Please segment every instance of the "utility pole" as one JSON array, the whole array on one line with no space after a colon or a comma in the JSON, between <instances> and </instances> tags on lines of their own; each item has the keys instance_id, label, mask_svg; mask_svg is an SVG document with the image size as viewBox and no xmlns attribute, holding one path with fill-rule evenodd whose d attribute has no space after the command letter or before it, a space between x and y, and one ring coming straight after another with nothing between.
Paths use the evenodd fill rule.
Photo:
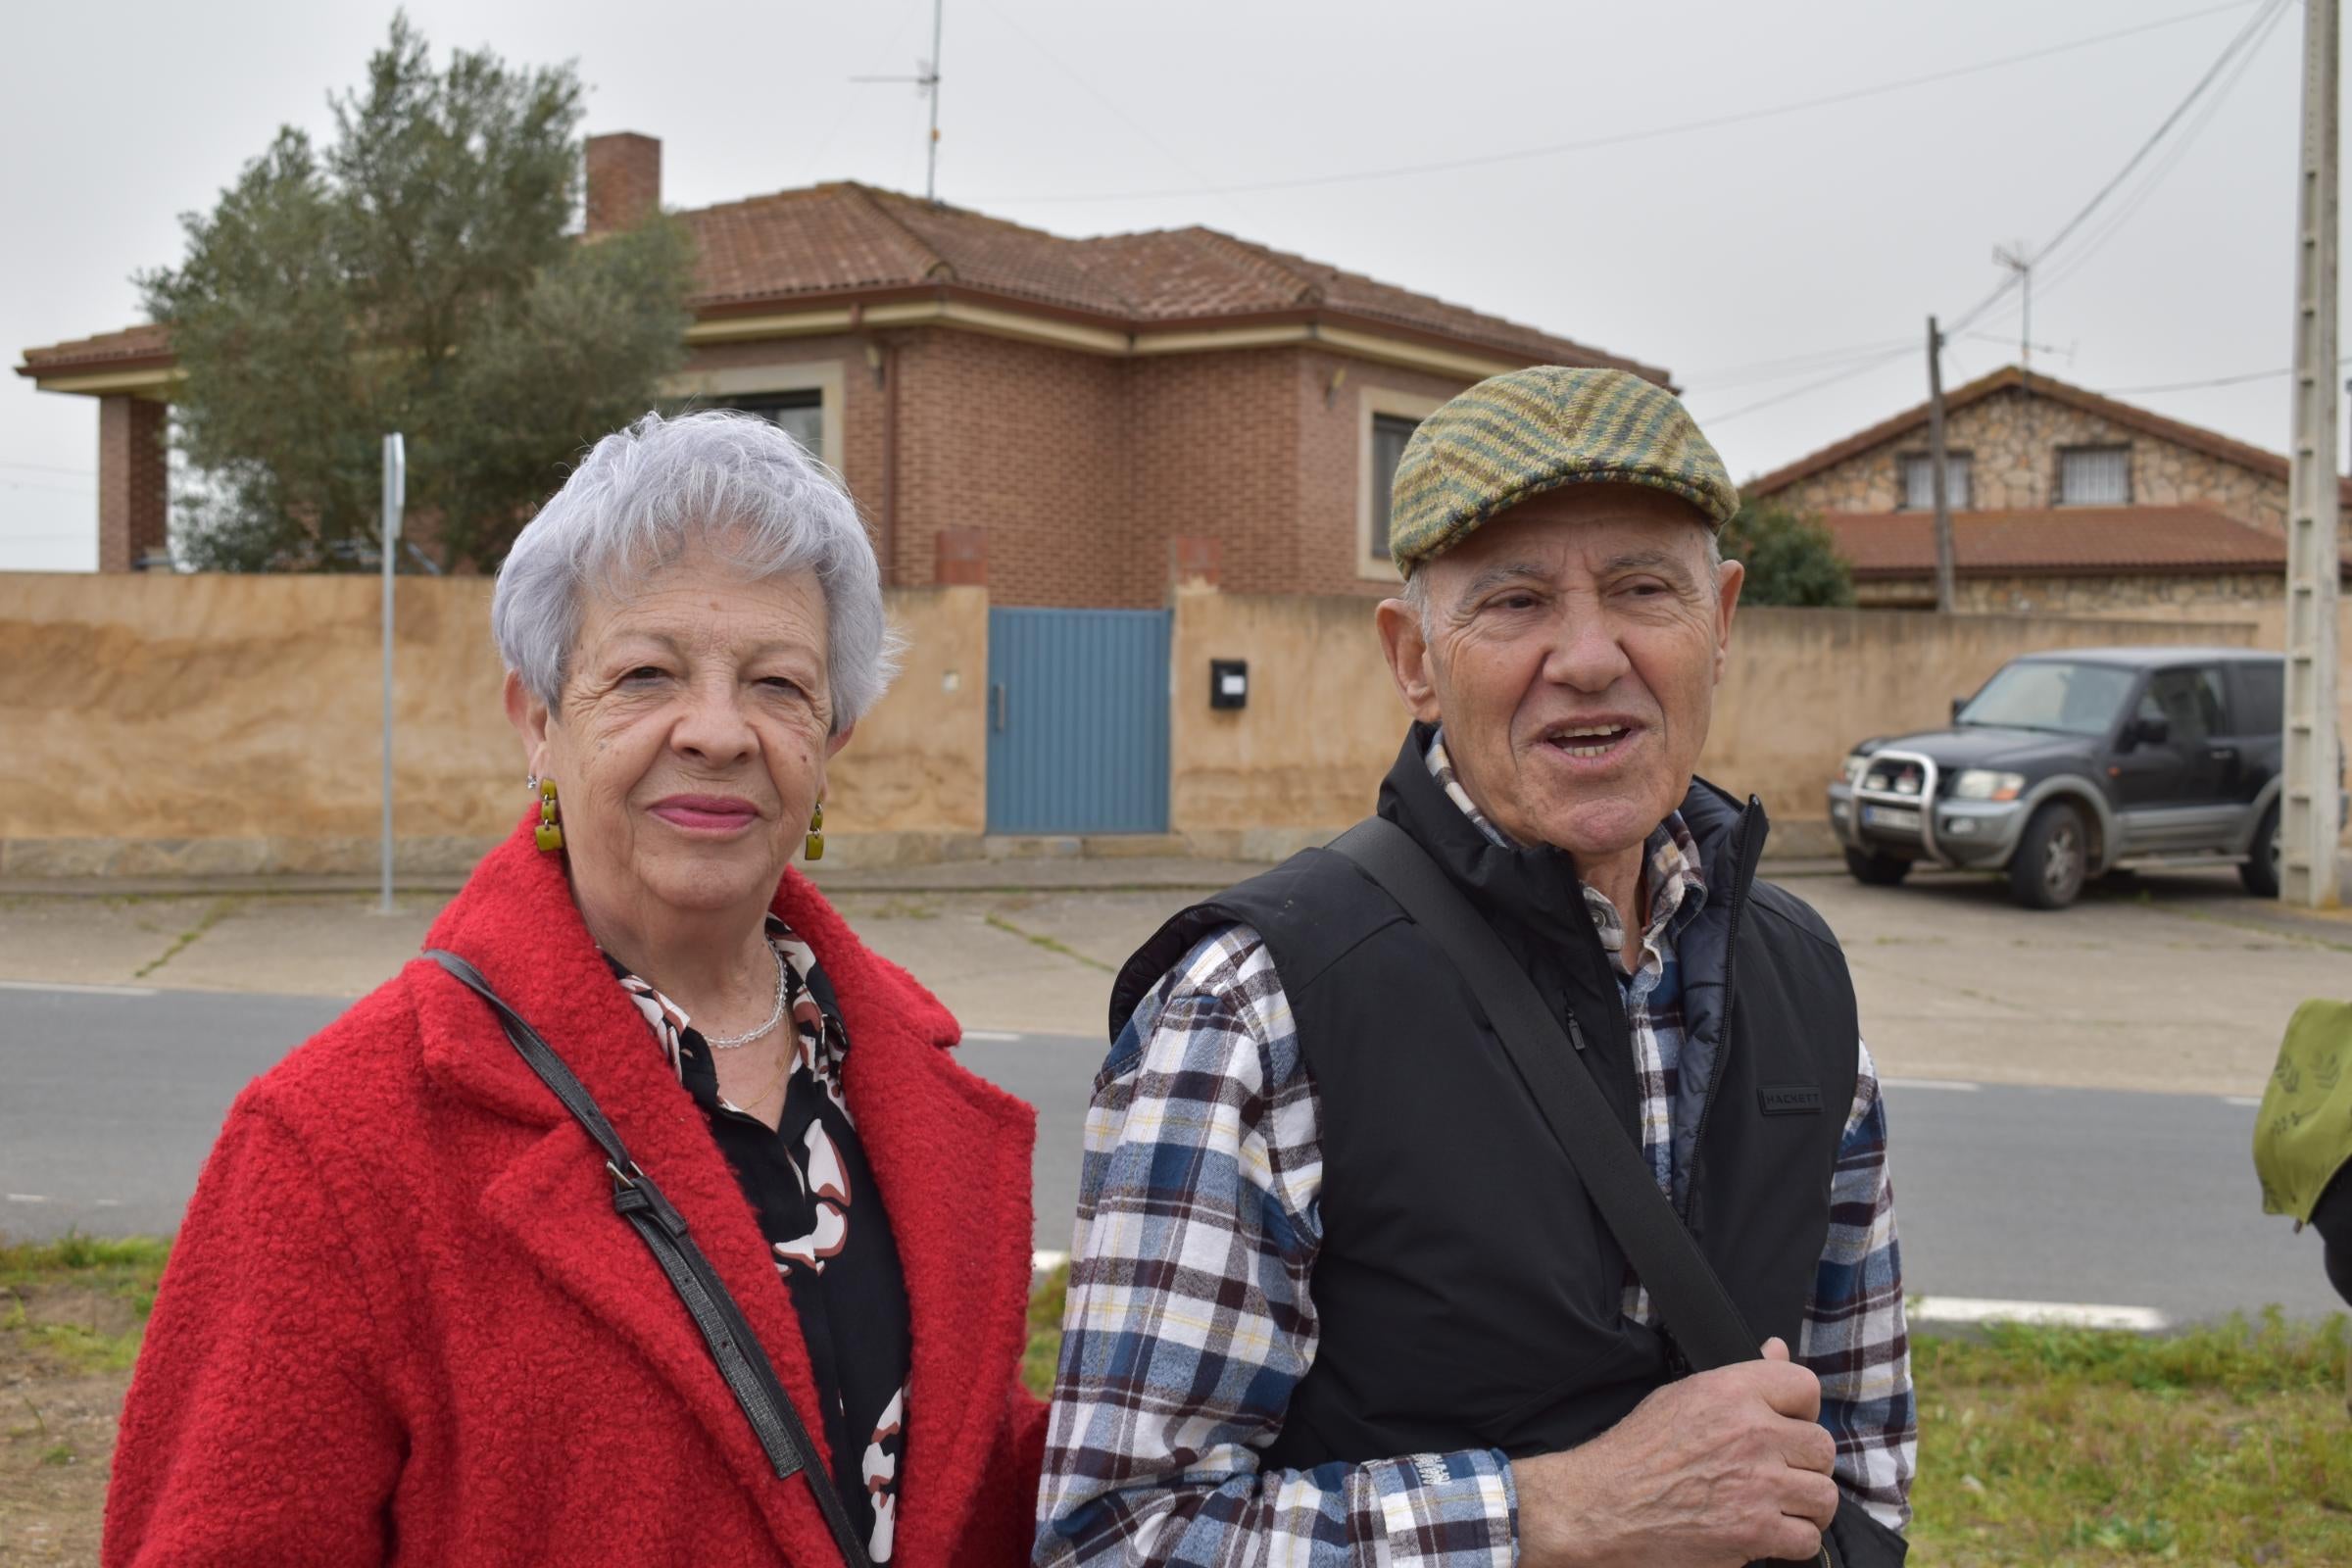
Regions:
<instances>
[{"instance_id":1,"label":"utility pole","mask_svg":"<svg viewBox=\"0 0 2352 1568\"><path fill-rule=\"evenodd\" d=\"M383 436L381 517L379 549L382 575L381 857L379 914L395 913L393 891L394 858L394 797L393 774L394 711L394 605L395 562L405 504L405 440L399 432Z\"/></svg>"},{"instance_id":2,"label":"utility pole","mask_svg":"<svg viewBox=\"0 0 2352 1568\"><path fill-rule=\"evenodd\" d=\"M2293 435L2290 466L2279 898L2283 904L2316 908L2337 907L2338 742L2336 717L2338 575L2341 568L2336 439L2339 0L2306 0L2297 224Z\"/></svg>"},{"instance_id":3,"label":"utility pole","mask_svg":"<svg viewBox=\"0 0 2352 1568\"><path fill-rule=\"evenodd\" d=\"M1948 489L1944 401L1940 372L1941 338L1936 317L1928 318L1928 359L1930 391L1930 455L1936 565L1937 611L1952 613L1956 604L1955 562Z\"/></svg>"}]
</instances>

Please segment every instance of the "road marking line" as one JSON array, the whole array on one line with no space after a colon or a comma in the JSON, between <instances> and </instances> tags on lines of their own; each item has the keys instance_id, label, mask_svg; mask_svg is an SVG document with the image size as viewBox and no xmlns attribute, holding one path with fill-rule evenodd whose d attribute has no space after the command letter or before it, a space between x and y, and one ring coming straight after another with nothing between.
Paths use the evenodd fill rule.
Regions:
<instances>
[{"instance_id":1,"label":"road marking line","mask_svg":"<svg viewBox=\"0 0 2352 1568\"><path fill-rule=\"evenodd\" d=\"M8 1193L0 1196L5 1198L7 1201L22 1203L41 1203L49 1201L48 1196L14 1193Z\"/></svg>"},{"instance_id":2,"label":"road marking line","mask_svg":"<svg viewBox=\"0 0 2352 1568\"><path fill-rule=\"evenodd\" d=\"M2221 1098L2223 1104L2240 1107L2260 1108L2262 1102L2259 1097L2228 1096Z\"/></svg>"},{"instance_id":3,"label":"road marking line","mask_svg":"<svg viewBox=\"0 0 2352 1568\"><path fill-rule=\"evenodd\" d=\"M962 1033L962 1039L973 1041L996 1042L1012 1042L1020 1040L1023 1036L1017 1033L980 1029L965 1029Z\"/></svg>"},{"instance_id":4,"label":"road marking line","mask_svg":"<svg viewBox=\"0 0 2352 1568\"><path fill-rule=\"evenodd\" d=\"M1881 1088L1970 1093L1979 1092L1983 1086L1972 1082L1936 1079L1885 1078L1881 1080Z\"/></svg>"},{"instance_id":5,"label":"road marking line","mask_svg":"<svg viewBox=\"0 0 2352 1568\"><path fill-rule=\"evenodd\" d=\"M0 980L0 990L134 997L151 997L159 994L155 988L111 985Z\"/></svg>"},{"instance_id":6,"label":"road marking line","mask_svg":"<svg viewBox=\"0 0 2352 1568\"><path fill-rule=\"evenodd\" d=\"M1033 1251L1033 1271L1037 1273L1046 1273L1059 1267L1068 1261L1068 1254L1062 1251L1038 1250Z\"/></svg>"},{"instance_id":7,"label":"road marking line","mask_svg":"<svg viewBox=\"0 0 2352 1568\"><path fill-rule=\"evenodd\" d=\"M2141 1306L1924 1296L1911 1304L1908 1316L1914 1322L1984 1323L1998 1321L2076 1327L2132 1330L2146 1333L2160 1332L2170 1325L2166 1315L2155 1309Z\"/></svg>"},{"instance_id":8,"label":"road marking line","mask_svg":"<svg viewBox=\"0 0 2352 1568\"><path fill-rule=\"evenodd\" d=\"M103 1208L119 1207L122 1205L123 1200L110 1198L93 1199L93 1206Z\"/></svg>"}]
</instances>

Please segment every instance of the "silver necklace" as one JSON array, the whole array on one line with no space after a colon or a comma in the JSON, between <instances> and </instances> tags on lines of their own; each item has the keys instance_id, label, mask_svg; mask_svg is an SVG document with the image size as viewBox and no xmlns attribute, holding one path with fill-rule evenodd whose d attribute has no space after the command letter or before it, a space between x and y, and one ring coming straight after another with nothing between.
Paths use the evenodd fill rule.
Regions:
<instances>
[{"instance_id":1,"label":"silver necklace","mask_svg":"<svg viewBox=\"0 0 2352 1568\"><path fill-rule=\"evenodd\" d=\"M768 949L777 968L773 1007L768 1017L754 1029L738 1035L726 1037L704 1034L705 1044L715 1050L728 1050L742 1047L766 1035L782 1020L787 1004L787 982L784 961L770 943Z\"/></svg>"}]
</instances>

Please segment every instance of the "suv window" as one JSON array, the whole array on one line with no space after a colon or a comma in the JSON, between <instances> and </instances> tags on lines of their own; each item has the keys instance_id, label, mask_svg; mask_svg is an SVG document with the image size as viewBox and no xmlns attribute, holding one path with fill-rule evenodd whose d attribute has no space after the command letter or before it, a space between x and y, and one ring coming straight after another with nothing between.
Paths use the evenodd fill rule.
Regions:
<instances>
[{"instance_id":1,"label":"suv window","mask_svg":"<svg viewBox=\"0 0 2352 1568\"><path fill-rule=\"evenodd\" d=\"M2277 736L2282 731L2283 708L2283 663L2264 661L2241 661L2230 664L2232 733L2247 736Z\"/></svg>"},{"instance_id":2,"label":"suv window","mask_svg":"<svg viewBox=\"0 0 2352 1568\"><path fill-rule=\"evenodd\" d=\"M2104 735L2119 719L2135 677L2130 669L2110 664L2052 660L2015 662L1996 672L1957 715L1960 724L2023 728L2082 735Z\"/></svg>"},{"instance_id":3,"label":"suv window","mask_svg":"<svg viewBox=\"0 0 2352 1568\"><path fill-rule=\"evenodd\" d=\"M2152 675L2136 710L2139 719L2163 719L2169 726L2171 741L2176 744L2195 744L2213 736L2230 733L2225 718L2226 708L2221 671L2211 666L2186 666L2161 670Z\"/></svg>"}]
</instances>

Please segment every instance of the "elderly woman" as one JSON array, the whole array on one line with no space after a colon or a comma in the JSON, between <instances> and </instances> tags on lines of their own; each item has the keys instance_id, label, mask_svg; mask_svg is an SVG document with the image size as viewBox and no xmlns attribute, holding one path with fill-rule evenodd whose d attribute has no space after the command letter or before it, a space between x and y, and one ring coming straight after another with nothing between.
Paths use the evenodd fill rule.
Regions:
<instances>
[{"instance_id":1,"label":"elderly woman","mask_svg":"<svg viewBox=\"0 0 2352 1568\"><path fill-rule=\"evenodd\" d=\"M434 924L421 957L246 1091L227 1117L167 1272L122 1424L104 1547L108 1563L1015 1563L1028 1557L1044 1410L1017 1386L1030 1269L1030 1109L953 1063L954 1018L906 974L871 954L788 861L818 850L826 767L884 690L892 665L874 558L849 496L782 431L741 415L647 419L603 441L519 537L499 578L491 612L533 806ZM561 1064L529 1059L534 1036Z\"/></svg>"}]
</instances>

